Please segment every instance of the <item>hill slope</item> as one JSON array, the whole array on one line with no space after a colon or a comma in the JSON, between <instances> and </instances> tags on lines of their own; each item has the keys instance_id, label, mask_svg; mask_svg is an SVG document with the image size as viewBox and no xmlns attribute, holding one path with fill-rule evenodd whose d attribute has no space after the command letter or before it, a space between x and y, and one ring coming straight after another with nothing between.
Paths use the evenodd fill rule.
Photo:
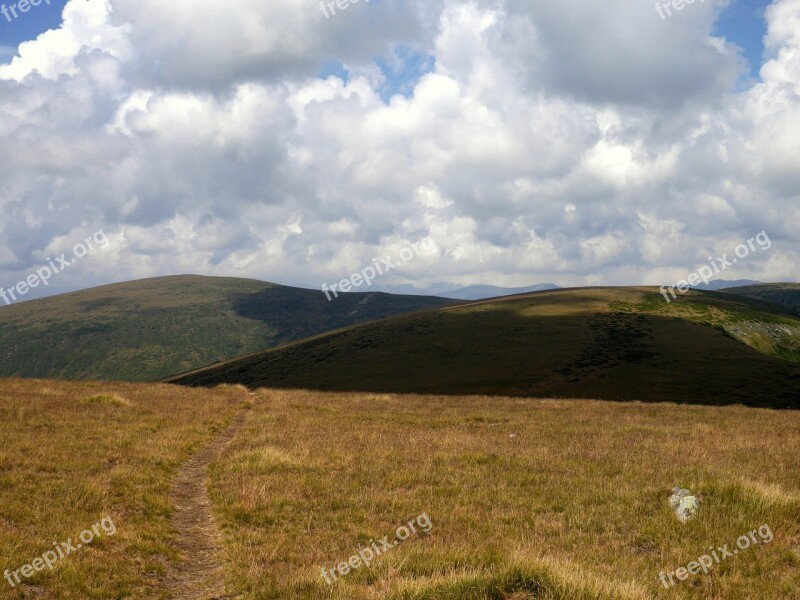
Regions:
<instances>
[{"instance_id":1,"label":"hill slope","mask_svg":"<svg viewBox=\"0 0 800 600\"><path fill-rule=\"evenodd\" d=\"M774 284L763 284L748 286L731 288L727 288L721 291L764 301L783 306L793 309L796 314L800 315L800 284L794 283L776 283Z\"/></svg>"},{"instance_id":2,"label":"hill slope","mask_svg":"<svg viewBox=\"0 0 800 600\"><path fill-rule=\"evenodd\" d=\"M254 280L192 276L176 276L115 284L0 308L0 376L146 381L346 326L451 303L443 299L370 293L344 294L330 303L321 292L282 286Z\"/></svg>"},{"instance_id":3,"label":"hill slope","mask_svg":"<svg viewBox=\"0 0 800 600\"><path fill-rule=\"evenodd\" d=\"M800 408L800 365L789 361L800 361L800 319L760 302L719 293L691 292L668 305L652 288L595 288L545 292L435 310L336 332L172 378L172 382L196 386L229 383L274 387L348 391L472 394L682 402L706 404L740 403L750 405Z\"/></svg>"}]
</instances>

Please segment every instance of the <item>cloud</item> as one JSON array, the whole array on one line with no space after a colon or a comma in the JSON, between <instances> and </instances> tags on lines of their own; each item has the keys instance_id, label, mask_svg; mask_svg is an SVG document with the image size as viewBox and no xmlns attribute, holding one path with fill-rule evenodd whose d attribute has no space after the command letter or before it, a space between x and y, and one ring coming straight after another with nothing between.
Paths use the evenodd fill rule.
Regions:
<instances>
[{"instance_id":1,"label":"cloud","mask_svg":"<svg viewBox=\"0 0 800 600\"><path fill-rule=\"evenodd\" d=\"M70 0L64 8L62 25L59 29L43 32L36 40L22 43L10 65L0 65L0 79L14 79L19 81L34 73L49 79L56 79L62 75L74 75L78 73L76 61L79 55L97 49L117 59L124 60L130 57L132 50L127 40L128 26L114 27L109 22L111 8L107 0Z\"/></svg>"},{"instance_id":2,"label":"cloud","mask_svg":"<svg viewBox=\"0 0 800 600\"><path fill-rule=\"evenodd\" d=\"M201 87L220 89L243 82L280 80L285 77L314 76L326 60L332 57L346 61L366 61L398 42L423 39L426 27L415 9L416 2L407 3L402 0L386 0L378 5L365 3L327 20L316 3L303 0L284 0L280 2L265 2L261 0L243 0L233 3L211 1L177 0L166 3L156 0L114 0L114 23L132 25L131 38L139 53L140 70L135 74L145 81L185 88Z\"/></svg>"},{"instance_id":3,"label":"cloud","mask_svg":"<svg viewBox=\"0 0 800 600\"><path fill-rule=\"evenodd\" d=\"M767 12L769 53L759 80L744 90L736 87L743 69L736 49L710 33L722 2L697 3L665 21L650 7L621 0L575 5L552 1L394 2L355 4L328 20L314 3L244 1L228 5L213 1L69 0L62 27L20 46L18 58L0 70L0 277L13 283L39 262L54 240L80 239L102 227L119 244L63 276L75 287L114 280L183 272L246 276L310 286L348 276L377 257L422 240L435 241L439 253L404 265L386 283L447 281L517 285L549 280L562 284L627 284L672 282L765 228L774 245L725 276L797 280L800 171L800 0L777 0ZM346 76L319 78L320 68L338 60ZM386 95L388 81L404 94Z\"/></svg>"},{"instance_id":4,"label":"cloud","mask_svg":"<svg viewBox=\"0 0 800 600\"><path fill-rule=\"evenodd\" d=\"M557 91L594 104L611 103L649 107L674 108L687 104L712 102L729 89L736 80L741 66L735 48L708 34L727 0L710 1L687 6L685 13L663 20L656 15L650 2L634 3L619 0L565 4L556 0L544 0L533 3L522 0L509 0L504 18L498 21L495 32L497 52L516 64L520 75L531 89Z\"/></svg>"}]
</instances>

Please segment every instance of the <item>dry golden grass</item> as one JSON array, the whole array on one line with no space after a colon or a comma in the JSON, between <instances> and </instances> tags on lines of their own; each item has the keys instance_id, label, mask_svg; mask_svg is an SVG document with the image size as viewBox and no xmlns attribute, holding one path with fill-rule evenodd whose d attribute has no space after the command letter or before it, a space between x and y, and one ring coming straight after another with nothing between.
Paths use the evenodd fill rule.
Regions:
<instances>
[{"instance_id":1,"label":"dry golden grass","mask_svg":"<svg viewBox=\"0 0 800 600\"><path fill-rule=\"evenodd\" d=\"M799 599L800 590L800 413L732 407L723 408L652 404L274 391L262 390L246 424L210 468L211 497L225 543L228 588L243 600L490 600ZM205 447L251 397L240 385L201 390L162 385L83 383L1 380L0 391L0 570L15 570L106 517L112 517L118 533L99 539L14 589L0 578L0 599L166 599L165 565L179 558L170 519L172 477L191 455ZM672 571L766 523L775 541L757 545L666 591L658 582L659 571ZM329 587L320 576L361 549L423 513L431 517L432 531L415 535ZM668 493L674 484L690 488L704 498L698 518L682 526L668 507Z\"/></svg>"},{"instance_id":2,"label":"dry golden grass","mask_svg":"<svg viewBox=\"0 0 800 600\"><path fill-rule=\"evenodd\" d=\"M47 382L43 381L0 380L0 593L0 599L19 598L97 600L113 598L146 599L166 598L163 578L167 561L177 559L170 519L171 476L188 457L209 442L249 397L243 390L231 387L211 390L196 390L164 385ZM114 536L105 536L61 560L52 572L46 569L13 590L1 573L7 569L13 572L52 548L53 541L66 542L105 517L111 517L118 530Z\"/></svg>"},{"instance_id":3,"label":"dry golden grass","mask_svg":"<svg viewBox=\"0 0 800 600\"><path fill-rule=\"evenodd\" d=\"M118 394L98 394L87 397L82 400L82 404L103 404L111 406L130 407L132 406L131 402Z\"/></svg>"},{"instance_id":4,"label":"dry golden grass","mask_svg":"<svg viewBox=\"0 0 800 600\"><path fill-rule=\"evenodd\" d=\"M721 408L654 404L505 399L482 397L444 397L263 391L245 427L211 467L211 496L225 538L229 587L246 599L416 600L641 599L800 599L800 501L800 414L736 407ZM329 587L322 579L321 568L331 568L424 511L434 524L430 534L414 536ZM714 546L727 544L766 523L775 535L771 544L759 544L666 591L658 581L659 572L685 566ZM668 495L676 484L703 495L699 517L682 526L668 507Z\"/></svg>"}]
</instances>

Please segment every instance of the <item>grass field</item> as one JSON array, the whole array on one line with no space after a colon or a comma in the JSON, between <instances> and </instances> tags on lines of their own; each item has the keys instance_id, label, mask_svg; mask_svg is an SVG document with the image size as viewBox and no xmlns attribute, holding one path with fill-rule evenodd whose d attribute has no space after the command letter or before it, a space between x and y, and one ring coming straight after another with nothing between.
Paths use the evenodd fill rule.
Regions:
<instances>
[{"instance_id":1,"label":"grass field","mask_svg":"<svg viewBox=\"0 0 800 600\"><path fill-rule=\"evenodd\" d=\"M181 545L196 539L175 525L174 480L188 460L216 441L229 421L241 423L210 464L207 501L220 541L217 561L230 600L411 600L800 599L800 413L748 408L462 396L416 396L260 390L253 396L240 387L193 389L162 385L0 380L0 570L14 572L49 550L110 517L115 533L100 530L96 539L15 587L0 578L0 599L157 599L202 597L175 595L170 573L199 553ZM766 525L774 537L770 543L760 543L667 590L657 579L707 554L710 546L734 545L738 537ZM668 507L669 491L677 484L703 497L698 517L683 526ZM370 562L342 575L340 565L367 547L385 549ZM410 522L418 527L395 547L395 531Z\"/></svg>"},{"instance_id":2,"label":"grass field","mask_svg":"<svg viewBox=\"0 0 800 600\"><path fill-rule=\"evenodd\" d=\"M116 534L107 535L114 528L100 529L101 535L86 547L73 550L50 570L46 568L13 589L5 578L0 579L0 599L30 598L60 600L153 599L166 598L163 580L168 562L177 559L170 522L170 483L175 471L188 457L207 444L250 396L239 389L191 390L159 385L78 383L43 381L0 380L0 571L16 571L70 538L77 545L79 534L108 517L115 526Z\"/></svg>"},{"instance_id":3,"label":"grass field","mask_svg":"<svg viewBox=\"0 0 800 600\"><path fill-rule=\"evenodd\" d=\"M662 598L697 599L800 599L800 413L733 407L722 408L655 404L447 397L264 391L247 424L211 469L211 497L224 530L230 589L247 599L432 600ZM429 515L432 531L413 536L374 560L369 570L359 567L330 586L322 579L321 568L334 568L361 549L423 513ZM659 573L683 567L715 546L733 545L738 537L767 523L774 541L750 549L666 590L659 582ZM683 485L704 498L697 519L681 525L668 506L669 489Z\"/></svg>"}]
</instances>

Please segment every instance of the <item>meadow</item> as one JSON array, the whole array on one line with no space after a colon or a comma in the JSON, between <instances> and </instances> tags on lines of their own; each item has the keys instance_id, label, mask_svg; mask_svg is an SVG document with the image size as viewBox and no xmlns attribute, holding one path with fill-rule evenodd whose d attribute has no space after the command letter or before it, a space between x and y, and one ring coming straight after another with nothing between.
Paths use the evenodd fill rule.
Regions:
<instances>
[{"instance_id":1,"label":"meadow","mask_svg":"<svg viewBox=\"0 0 800 600\"><path fill-rule=\"evenodd\" d=\"M170 386L135 384L75 383L35 380L0 380L0 571L9 571L14 588L5 577L0 580L0 598L73 599L77 600L118 598L145 599L167 598L165 579L170 562L180 560L174 541L176 534L169 519L173 511L170 498L172 480L179 466L212 440L248 400L250 395L238 388L230 387L211 390L191 390ZM18 585L12 573L70 538L74 549L51 569L44 568ZM117 528L112 536L100 528L101 535L82 548L77 548L79 534L108 517Z\"/></svg>"},{"instance_id":2,"label":"meadow","mask_svg":"<svg viewBox=\"0 0 800 600\"><path fill-rule=\"evenodd\" d=\"M14 587L0 579L1 599L185 599L219 597L241 600L482 600L799 599L800 591L800 412L750 408L471 396L430 396L261 389L252 394L240 386L194 389L168 385L1 380L0 399L0 570L14 571L107 517L114 520L113 536L102 529L96 539ZM214 546L186 547L197 539L180 518L174 491L181 472L216 443L215 457L197 478L208 491L204 496L219 544L208 563L224 582L225 594L176 593L174 572L198 575L195 561ZM734 548L738 537L767 525L772 537L666 589L659 579L723 545ZM698 515L686 524L680 523L667 502L673 486L686 487L702 499ZM366 548L380 549L369 566L341 567ZM417 526L400 541L395 532L411 523Z\"/></svg>"},{"instance_id":3,"label":"meadow","mask_svg":"<svg viewBox=\"0 0 800 600\"><path fill-rule=\"evenodd\" d=\"M246 425L211 468L211 498L224 534L229 590L245 599L435 600L566 599L727 599L800 598L800 413L747 408L585 401L353 394L262 390ZM775 536L771 543L754 545L702 573L665 589L658 576L688 564L713 547L729 544L766 523ZM430 534L420 532L375 558L368 570L362 566L328 584L321 574L363 549L424 512L431 520ZM703 498L698 517L684 525L679 522L667 502L673 486L684 486Z\"/></svg>"}]
</instances>

